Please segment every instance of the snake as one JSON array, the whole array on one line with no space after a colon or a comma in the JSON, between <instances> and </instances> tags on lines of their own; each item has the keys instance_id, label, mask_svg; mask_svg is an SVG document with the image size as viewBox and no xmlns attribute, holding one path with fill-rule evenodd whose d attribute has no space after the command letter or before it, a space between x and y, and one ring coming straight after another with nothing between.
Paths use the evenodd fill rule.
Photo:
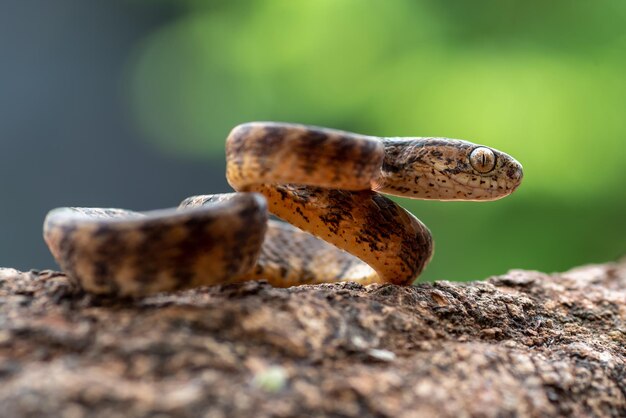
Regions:
<instances>
[{"instance_id":1,"label":"snake","mask_svg":"<svg viewBox=\"0 0 626 418\"><path fill-rule=\"evenodd\" d=\"M44 239L61 269L84 290L93 294L132 297L209 285L236 283L251 280L265 280L275 287L353 281L363 284L382 283L410 286L432 258L434 246L430 231L420 220L386 195L418 199L477 201L497 200L510 194L522 183L522 165L512 157L493 148L461 140L433 137L378 137L307 125L272 122L251 122L235 126L226 139L226 179L236 192L188 197L176 208L140 212L110 208L63 207L51 210L44 220Z\"/></svg>"}]
</instances>

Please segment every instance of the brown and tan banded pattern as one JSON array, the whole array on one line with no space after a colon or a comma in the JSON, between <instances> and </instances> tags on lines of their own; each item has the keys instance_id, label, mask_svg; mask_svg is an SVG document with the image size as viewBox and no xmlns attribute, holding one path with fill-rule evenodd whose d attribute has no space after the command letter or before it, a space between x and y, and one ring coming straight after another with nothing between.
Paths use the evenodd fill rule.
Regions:
<instances>
[{"instance_id":1,"label":"brown and tan banded pattern","mask_svg":"<svg viewBox=\"0 0 626 418\"><path fill-rule=\"evenodd\" d=\"M379 138L316 127L266 122L239 125L230 134L226 142L227 180L240 193L191 197L182 202L179 208L143 214L116 209L61 208L49 212L44 225L44 237L59 265L85 289L94 293L133 296L204 285L266 278L275 287L356 279L362 283L385 282L405 285L412 283L429 261L433 248L430 232L418 219L378 192L418 199L456 200L494 200L512 193L522 180L522 166L511 157L494 149L462 141L443 138ZM267 209L289 223L267 219Z\"/></svg>"},{"instance_id":2,"label":"brown and tan banded pattern","mask_svg":"<svg viewBox=\"0 0 626 418\"><path fill-rule=\"evenodd\" d=\"M119 209L65 208L55 209L47 215L44 226L44 237L53 255L63 270L86 290L94 293L127 296L145 295L162 291L193 287L214 283L225 283L254 267L265 234L268 216L266 202L261 196L251 193L220 195L212 205L184 210L167 209L143 214Z\"/></svg>"}]
</instances>

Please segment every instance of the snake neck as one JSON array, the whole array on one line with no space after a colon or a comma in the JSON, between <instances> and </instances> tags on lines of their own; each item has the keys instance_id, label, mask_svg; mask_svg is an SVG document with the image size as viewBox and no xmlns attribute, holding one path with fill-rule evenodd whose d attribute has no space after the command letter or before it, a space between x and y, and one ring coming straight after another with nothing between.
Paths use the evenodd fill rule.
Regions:
<instances>
[{"instance_id":1,"label":"snake neck","mask_svg":"<svg viewBox=\"0 0 626 418\"><path fill-rule=\"evenodd\" d=\"M376 177L371 180L372 190L388 194L400 196L413 197L413 191L419 180L420 176L415 169L415 163L426 163L423 157L423 151L427 145L435 146L440 142L430 138L380 138L384 146L384 157L379 171Z\"/></svg>"}]
</instances>

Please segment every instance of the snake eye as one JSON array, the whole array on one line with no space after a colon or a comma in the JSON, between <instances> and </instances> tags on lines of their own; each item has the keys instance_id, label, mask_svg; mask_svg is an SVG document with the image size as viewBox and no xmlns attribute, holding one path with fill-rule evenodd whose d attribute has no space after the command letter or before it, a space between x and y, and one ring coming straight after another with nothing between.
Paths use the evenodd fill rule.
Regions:
<instances>
[{"instance_id":1,"label":"snake eye","mask_svg":"<svg viewBox=\"0 0 626 418\"><path fill-rule=\"evenodd\" d=\"M474 169L480 173L487 173L491 171L495 168L496 158L494 152L490 149L486 147L476 147L471 153L469 158L471 164Z\"/></svg>"}]
</instances>

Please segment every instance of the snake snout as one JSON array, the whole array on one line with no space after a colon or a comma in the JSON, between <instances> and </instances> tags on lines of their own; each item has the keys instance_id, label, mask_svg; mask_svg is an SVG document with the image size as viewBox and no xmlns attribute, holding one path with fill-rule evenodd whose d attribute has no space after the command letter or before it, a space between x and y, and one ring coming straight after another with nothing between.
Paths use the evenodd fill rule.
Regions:
<instances>
[{"instance_id":1,"label":"snake snout","mask_svg":"<svg viewBox=\"0 0 626 418\"><path fill-rule=\"evenodd\" d=\"M523 178L523 167L519 162L514 159L509 157L510 159L508 163L508 166L506 170L506 176L512 184L514 190L516 188L520 185Z\"/></svg>"},{"instance_id":2,"label":"snake snout","mask_svg":"<svg viewBox=\"0 0 626 418\"><path fill-rule=\"evenodd\" d=\"M523 170L521 166L520 167L512 169L511 169L506 173L510 180L519 181L523 178Z\"/></svg>"}]
</instances>

